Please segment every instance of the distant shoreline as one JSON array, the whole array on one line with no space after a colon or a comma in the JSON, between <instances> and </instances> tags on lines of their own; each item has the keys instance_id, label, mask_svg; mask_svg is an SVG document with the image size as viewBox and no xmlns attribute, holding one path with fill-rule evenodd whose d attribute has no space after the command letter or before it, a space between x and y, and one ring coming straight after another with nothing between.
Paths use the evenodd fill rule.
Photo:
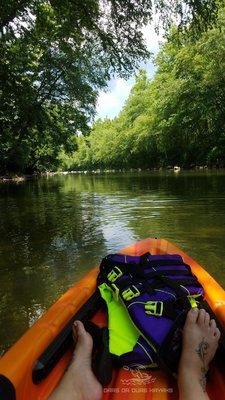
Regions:
<instances>
[{"instance_id":1,"label":"distant shoreline","mask_svg":"<svg viewBox=\"0 0 225 400\"><path fill-rule=\"evenodd\" d=\"M173 172L177 174L184 172L194 172L221 171L225 170L225 167L215 167L197 166L193 168L184 168L176 166L174 167L158 168L144 169L140 168L118 169L109 169L83 170L61 171L49 171L27 175L26 174L18 175L19 174L11 175L4 175L0 176L0 184L9 183L14 183L18 184L29 180L33 180L43 176L47 177L57 175L66 175L70 174L87 175L94 175L122 173L129 173L152 172Z\"/></svg>"}]
</instances>

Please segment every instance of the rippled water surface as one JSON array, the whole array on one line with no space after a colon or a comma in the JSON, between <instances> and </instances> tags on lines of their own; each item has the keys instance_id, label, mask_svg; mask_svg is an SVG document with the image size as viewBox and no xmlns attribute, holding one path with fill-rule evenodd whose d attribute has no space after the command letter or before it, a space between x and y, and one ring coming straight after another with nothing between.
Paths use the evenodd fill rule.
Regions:
<instances>
[{"instance_id":1,"label":"rippled water surface","mask_svg":"<svg viewBox=\"0 0 225 400\"><path fill-rule=\"evenodd\" d=\"M12 344L51 304L59 296L74 282L78 280L107 253L116 251L132 242L149 237L163 237L173 242L187 252L208 270L225 289L225 173L220 171L199 173L150 173L84 176L78 175L70 175L45 178L16 185L12 184L0 186L0 269L1 276L0 295L0 350L2 351Z\"/></svg>"}]
</instances>

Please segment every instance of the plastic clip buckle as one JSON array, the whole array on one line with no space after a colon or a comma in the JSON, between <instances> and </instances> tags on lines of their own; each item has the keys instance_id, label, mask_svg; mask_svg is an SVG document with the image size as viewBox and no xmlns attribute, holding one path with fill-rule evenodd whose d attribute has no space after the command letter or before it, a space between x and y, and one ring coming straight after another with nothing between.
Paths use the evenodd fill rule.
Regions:
<instances>
[{"instance_id":1,"label":"plastic clip buckle","mask_svg":"<svg viewBox=\"0 0 225 400\"><path fill-rule=\"evenodd\" d=\"M123 272L117 267L115 267L108 273L107 278L110 282L115 282L117 279L123 275Z\"/></svg>"},{"instance_id":2,"label":"plastic clip buckle","mask_svg":"<svg viewBox=\"0 0 225 400\"><path fill-rule=\"evenodd\" d=\"M151 315L158 316L162 316L163 310L163 302L161 301L147 301L145 305L145 310L146 314Z\"/></svg>"},{"instance_id":3,"label":"plastic clip buckle","mask_svg":"<svg viewBox=\"0 0 225 400\"><path fill-rule=\"evenodd\" d=\"M128 301L134 298L134 297L138 297L140 294L140 292L136 286L132 285L131 287L127 289L122 292L122 296L124 300Z\"/></svg>"}]
</instances>

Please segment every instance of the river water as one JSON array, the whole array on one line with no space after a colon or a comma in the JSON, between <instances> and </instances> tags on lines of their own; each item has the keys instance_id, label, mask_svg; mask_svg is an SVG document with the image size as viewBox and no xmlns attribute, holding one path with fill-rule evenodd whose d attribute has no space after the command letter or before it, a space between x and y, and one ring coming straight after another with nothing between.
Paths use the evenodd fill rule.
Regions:
<instances>
[{"instance_id":1,"label":"river water","mask_svg":"<svg viewBox=\"0 0 225 400\"><path fill-rule=\"evenodd\" d=\"M0 351L2 352L18 339L25 330L73 283L81 278L109 252L115 252L132 242L149 237L163 237L173 242L187 252L208 270L225 289L225 172L219 171L198 172L167 172L102 175L63 175L40 179L19 184L1 184L0 189L0 300Z\"/></svg>"}]
</instances>

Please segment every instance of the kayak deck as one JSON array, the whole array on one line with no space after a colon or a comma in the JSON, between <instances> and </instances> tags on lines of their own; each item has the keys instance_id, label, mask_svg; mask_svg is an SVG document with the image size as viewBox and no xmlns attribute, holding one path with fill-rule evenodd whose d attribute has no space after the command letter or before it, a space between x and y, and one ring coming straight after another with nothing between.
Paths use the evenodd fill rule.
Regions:
<instances>
[{"instance_id":1,"label":"kayak deck","mask_svg":"<svg viewBox=\"0 0 225 400\"><path fill-rule=\"evenodd\" d=\"M11 396L4 397L4 400L13 400L13 387L16 394L16 400L46 400L57 385L67 366L72 354L72 345L59 359L54 367L40 383L34 383L32 375L33 368L40 356L60 335L67 325L87 302L96 290L96 279L99 268L95 268L80 281L73 286L54 304L50 308L45 315L32 326L22 337L0 360L0 375L6 378L12 386ZM151 371L138 371L122 368L113 372L113 378L110 384L104 389L102 399L107 400L117 400L121 399L132 400L167 400L179 399L176 380L159 370ZM172 244L163 239L146 239L125 248L121 253L132 255L139 255L149 252L153 254L180 254L185 262L190 265L193 273L197 276L199 281L204 286L206 300L216 315L221 324L225 329L225 292L215 280L198 264L187 255ZM225 369L212 363L210 370L210 378L207 384L207 391L211 400L217 400L225 398ZM107 326L107 314L100 308L91 319L100 326ZM0 394L2 388L0 380Z\"/></svg>"}]
</instances>

